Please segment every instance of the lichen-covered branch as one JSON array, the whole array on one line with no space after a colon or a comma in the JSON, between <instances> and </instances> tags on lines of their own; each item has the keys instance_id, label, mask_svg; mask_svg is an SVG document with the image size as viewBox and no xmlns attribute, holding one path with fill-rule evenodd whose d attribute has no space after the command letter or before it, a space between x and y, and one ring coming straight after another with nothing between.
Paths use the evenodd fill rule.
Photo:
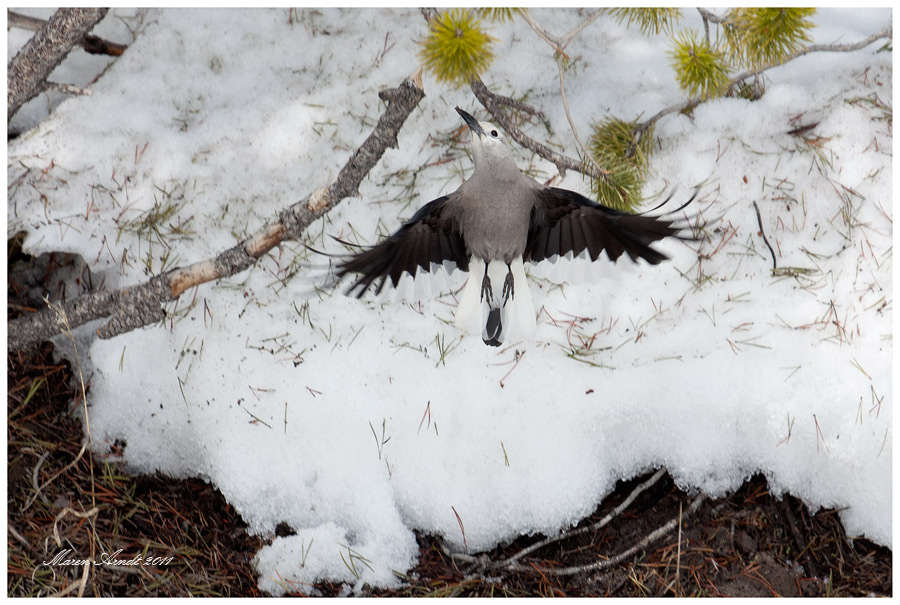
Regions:
<instances>
[{"instance_id":1,"label":"lichen-covered branch","mask_svg":"<svg viewBox=\"0 0 900 605\"><path fill-rule=\"evenodd\" d=\"M106 15L108 8L63 8L58 10L35 34L8 64L8 120L29 100L39 94L46 88L49 75L63 60L75 45L82 41L87 33Z\"/></svg>"},{"instance_id":2,"label":"lichen-covered branch","mask_svg":"<svg viewBox=\"0 0 900 605\"><path fill-rule=\"evenodd\" d=\"M100 54L112 56L121 56L127 48L127 45L121 44L106 40L95 35L87 34L76 44L90 54ZM7 15L8 19L8 27L15 27L32 31L38 31L47 24L46 20L28 16L8 9Z\"/></svg>"},{"instance_id":3,"label":"lichen-covered branch","mask_svg":"<svg viewBox=\"0 0 900 605\"><path fill-rule=\"evenodd\" d=\"M388 147L397 147L397 133L424 95L420 78L417 74L396 88L383 91L378 96L388 103L374 130L342 169L332 184L283 210L274 221L250 238L212 258L160 274L141 284L113 291L93 292L62 303L61 307L72 329L94 320L109 318L97 331L99 338L109 338L165 319L163 305L174 300L188 289L207 282L236 274L250 267L264 254L283 241L297 239L312 222L326 213L344 198L357 195L360 183L380 159ZM64 328L59 312L47 309L8 322L8 350L26 349L62 332Z\"/></svg>"}]
</instances>

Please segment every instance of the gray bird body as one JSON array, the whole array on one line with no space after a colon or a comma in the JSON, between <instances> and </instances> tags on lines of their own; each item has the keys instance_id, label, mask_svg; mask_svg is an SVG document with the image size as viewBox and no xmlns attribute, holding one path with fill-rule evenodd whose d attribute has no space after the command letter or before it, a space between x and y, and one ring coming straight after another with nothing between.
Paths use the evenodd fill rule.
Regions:
<instances>
[{"instance_id":1,"label":"gray bird body","mask_svg":"<svg viewBox=\"0 0 900 605\"><path fill-rule=\"evenodd\" d=\"M492 162L476 163L474 173L457 191L449 203L454 205L459 218L461 232L471 254L485 261L498 260L509 263L522 256L525 251L533 203L533 189L539 186L537 182L518 171L500 170L492 166Z\"/></svg>"},{"instance_id":2,"label":"gray bird body","mask_svg":"<svg viewBox=\"0 0 900 605\"><path fill-rule=\"evenodd\" d=\"M625 213L603 206L575 192L544 185L520 172L501 132L491 124L477 120L459 107L455 108L471 130L474 172L456 191L425 204L398 231L380 243L340 263L336 274L339 280L350 273L360 274L347 291L362 296L373 284L379 293L389 279L395 287L405 272L414 277L419 270L429 272L439 265L470 272L456 312L456 325L467 332L480 331L485 344L497 346L513 338L530 338L536 329L536 318L522 263L556 259L568 255L595 261L603 254L614 263L624 254L656 265L667 257L649 245L668 236L689 241L694 237L681 234L690 226L666 217Z\"/></svg>"}]
</instances>

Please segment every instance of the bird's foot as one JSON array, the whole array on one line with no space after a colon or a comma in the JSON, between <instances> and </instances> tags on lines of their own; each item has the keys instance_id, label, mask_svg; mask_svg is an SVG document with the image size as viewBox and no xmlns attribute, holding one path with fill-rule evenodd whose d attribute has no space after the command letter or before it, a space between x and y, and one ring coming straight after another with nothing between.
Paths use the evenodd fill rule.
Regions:
<instances>
[{"instance_id":1,"label":"bird's foot","mask_svg":"<svg viewBox=\"0 0 900 605\"><path fill-rule=\"evenodd\" d=\"M481 301L484 302L486 297L489 304L493 301L493 296L491 280L490 279L486 271L482 282L481 293Z\"/></svg>"},{"instance_id":2,"label":"bird's foot","mask_svg":"<svg viewBox=\"0 0 900 605\"><path fill-rule=\"evenodd\" d=\"M514 278L511 269L508 264L509 270L505 278L503 286L503 307L511 297L514 296Z\"/></svg>"}]
</instances>

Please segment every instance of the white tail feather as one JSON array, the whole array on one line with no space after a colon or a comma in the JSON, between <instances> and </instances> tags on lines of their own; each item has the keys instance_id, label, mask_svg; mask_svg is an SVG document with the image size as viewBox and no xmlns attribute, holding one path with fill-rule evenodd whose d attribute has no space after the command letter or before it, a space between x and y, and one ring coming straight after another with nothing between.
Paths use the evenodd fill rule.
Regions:
<instances>
[{"instance_id":1,"label":"white tail feather","mask_svg":"<svg viewBox=\"0 0 900 605\"><path fill-rule=\"evenodd\" d=\"M482 284L484 276L484 261L473 257L470 262L468 279L462 292L457 310L455 323L460 330L473 334L479 334L487 341L493 336L487 333L488 317L492 310L499 309L502 328L496 339L501 343L519 340L532 340L536 331L536 319L530 289L521 259L517 259L508 267L503 261L491 261L488 265L488 274L491 284L492 296L490 301L486 296L482 301ZM514 288L512 294L504 304L503 287L511 268Z\"/></svg>"}]
</instances>

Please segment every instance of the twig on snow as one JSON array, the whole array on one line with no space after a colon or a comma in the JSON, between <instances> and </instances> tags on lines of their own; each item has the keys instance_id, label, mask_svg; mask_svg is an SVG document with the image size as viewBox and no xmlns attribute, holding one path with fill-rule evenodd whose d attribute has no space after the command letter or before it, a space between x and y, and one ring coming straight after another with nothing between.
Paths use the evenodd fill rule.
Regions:
<instances>
[{"instance_id":1,"label":"twig on snow","mask_svg":"<svg viewBox=\"0 0 900 605\"><path fill-rule=\"evenodd\" d=\"M774 251L767 238L764 230L759 207L756 201L753 201L753 205L757 216L760 233L772 256L773 264L773 270L774 272L777 268L776 256Z\"/></svg>"}]
</instances>

